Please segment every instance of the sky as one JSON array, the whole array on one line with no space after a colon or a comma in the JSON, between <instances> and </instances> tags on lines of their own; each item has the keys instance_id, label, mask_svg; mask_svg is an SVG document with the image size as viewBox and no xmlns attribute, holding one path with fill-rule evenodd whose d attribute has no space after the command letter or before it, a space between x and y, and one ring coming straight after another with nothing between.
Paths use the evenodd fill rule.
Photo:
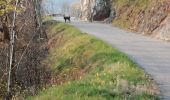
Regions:
<instances>
[{"instance_id":1,"label":"sky","mask_svg":"<svg viewBox=\"0 0 170 100\"><path fill-rule=\"evenodd\" d=\"M81 1L79 0L44 0L44 1L43 5L44 9L50 13L61 13L61 5L65 2L69 3L70 4L75 3ZM52 7L52 5L53 5L53 6Z\"/></svg>"}]
</instances>

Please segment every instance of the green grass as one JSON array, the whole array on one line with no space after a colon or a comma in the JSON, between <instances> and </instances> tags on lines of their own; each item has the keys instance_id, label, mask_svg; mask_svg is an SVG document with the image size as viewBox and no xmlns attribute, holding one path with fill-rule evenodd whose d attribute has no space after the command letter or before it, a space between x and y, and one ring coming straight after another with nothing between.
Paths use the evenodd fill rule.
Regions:
<instances>
[{"instance_id":1,"label":"green grass","mask_svg":"<svg viewBox=\"0 0 170 100\"><path fill-rule=\"evenodd\" d=\"M139 68L137 64L133 63L126 55L113 48L109 45L100 40L99 40L94 37L82 32L74 27L63 23L51 21L45 23L49 26L47 30L49 39L49 53L48 59L44 61L44 64L48 66L52 69L53 77L53 86L40 92L37 96L33 97L28 97L27 100L155 100L160 98L156 95L157 91L152 90L154 84L141 68ZM52 25L49 24L52 23Z\"/></svg>"}]
</instances>

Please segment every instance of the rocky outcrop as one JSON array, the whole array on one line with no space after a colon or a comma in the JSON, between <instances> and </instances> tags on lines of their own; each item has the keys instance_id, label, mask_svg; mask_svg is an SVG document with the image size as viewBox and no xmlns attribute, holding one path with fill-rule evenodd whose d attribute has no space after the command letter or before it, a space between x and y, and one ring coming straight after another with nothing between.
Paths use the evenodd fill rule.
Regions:
<instances>
[{"instance_id":1,"label":"rocky outcrop","mask_svg":"<svg viewBox=\"0 0 170 100\"><path fill-rule=\"evenodd\" d=\"M105 19L109 17L110 16L111 8L111 4L110 0L81 0L81 4L82 18L84 20L91 20L93 17L93 21L94 20L100 21Z\"/></svg>"},{"instance_id":2,"label":"rocky outcrop","mask_svg":"<svg viewBox=\"0 0 170 100\"><path fill-rule=\"evenodd\" d=\"M156 33L156 37L161 39L169 41L170 39L170 22L169 24L170 20L170 15L168 14L167 16L161 23L157 29L152 32L155 33Z\"/></svg>"},{"instance_id":3,"label":"rocky outcrop","mask_svg":"<svg viewBox=\"0 0 170 100\"><path fill-rule=\"evenodd\" d=\"M93 8L94 10L94 15L93 13L94 20L103 20L109 17L110 16L111 8L111 4L109 0L96 0L95 4Z\"/></svg>"},{"instance_id":4,"label":"rocky outcrop","mask_svg":"<svg viewBox=\"0 0 170 100\"><path fill-rule=\"evenodd\" d=\"M114 6L116 10L117 16L115 20L113 22L114 24L123 28L125 28L136 31L140 33L149 35L162 39L166 40L170 40L170 23L169 25L170 17L170 1L168 0L136 0L129 2L124 3L123 0L119 0L119 3L118 1L114 1Z\"/></svg>"},{"instance_id":5,"label":"rocky outcrop","mask_svg":"<svg viewBox=\"0 0 170 100\"><path fill-rule=\"evenodd\" d=\"M94 0L81 0L81 19L86 21L90 20L90 18L92 10L91 7L92 9L92 5L94 2Z\"/></svg>"}]
</instances>

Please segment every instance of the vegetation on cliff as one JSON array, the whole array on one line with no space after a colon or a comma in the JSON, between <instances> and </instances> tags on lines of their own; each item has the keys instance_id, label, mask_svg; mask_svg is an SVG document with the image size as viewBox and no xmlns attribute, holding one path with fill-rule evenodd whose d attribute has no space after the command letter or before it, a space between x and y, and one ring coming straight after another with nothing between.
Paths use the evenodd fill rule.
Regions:
<instances>
[{"instance_id":1,"label":"vegetation on cliff","mask_svg":"<svg viewBox=\"0 0 170 100\"><path fill-rule=\"evenodd\" d=\"M116 18L117 19L113 20L114 25L124 28L136 31L142 33L152 35L155 37L162 38L160 39L168 40L170 39L170 35L169 32L170 26L168 22L170 21L170 17L169 13L170 9L170 1L168 0L113 0L113 5L116 11Z\"/></svg>"}]
</instances>

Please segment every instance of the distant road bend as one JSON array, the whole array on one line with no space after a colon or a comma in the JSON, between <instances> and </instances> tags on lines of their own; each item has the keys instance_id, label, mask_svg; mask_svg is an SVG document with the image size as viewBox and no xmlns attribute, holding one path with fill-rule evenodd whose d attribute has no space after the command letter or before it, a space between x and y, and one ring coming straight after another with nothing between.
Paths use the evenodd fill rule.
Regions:
<instances>
[{"instance_id":1,"label":"distant road bend","mask_svg":"<svg viewBox=\"0 0 170 100\"><path fill-rule=\"evenodd\" d=\"M130 57L142 67L144 68L146 72L152 76L159 85L160 88L163 96L165 100L170 100L170 43L164 42L160 40L151 39L151 38L140 35L125 31L122 30L111 26L111 25L96 23L75 22L74 22L72 24L77 27L82 31L92 35L96 37L105 41L110 44L114 47L118 48L121 51L125 53Z\"/></svg>"},{"instance_id":2,"label":"distant road bend","mask_svg":"<svg viewBox=\"0 0 170 100\"><path fill-rule=\"evenodd\" d=\"M133 60L137 63L143 68L144 68L147 73L151 75L158 84L160 88L161 92L161 93L163 96L164 100L170 100L170 43L159 40L153 39L152 38L133 33L125 31L107 24L94 23L80 22L79 23L78 21L70 23L80 29L82 31L92 35L110 44L114 47L125 53Z\"/></svg>"}]
</instances>

